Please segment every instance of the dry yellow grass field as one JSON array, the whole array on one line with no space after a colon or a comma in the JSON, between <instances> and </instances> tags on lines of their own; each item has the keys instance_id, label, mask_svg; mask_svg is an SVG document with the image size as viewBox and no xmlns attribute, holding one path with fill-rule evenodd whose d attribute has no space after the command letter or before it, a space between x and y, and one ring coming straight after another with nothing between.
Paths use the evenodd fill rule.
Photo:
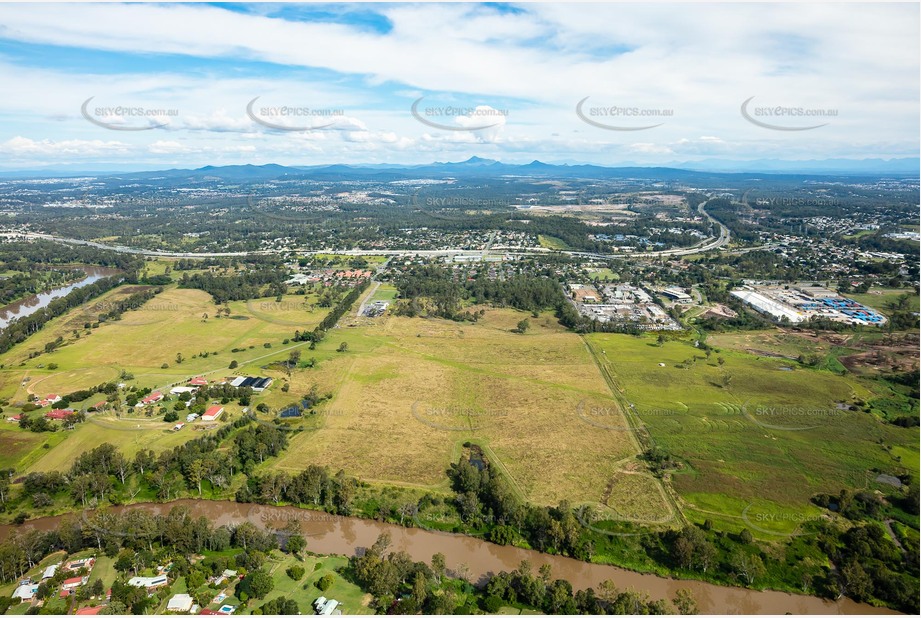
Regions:
<instances>
[{"instance_id":1,"label":"dry yellow grass field","mask_svg":"<svg viewBox=\"0 0 921 618\"><path fill-rule=\"evenodd\" d=\"M277 466L292 471L320 462L368 480L433 487L447 485L444 472L465 440L484 444L523 495L538 504L554 504L564 499L579 502L598 502L622 461L637 454L621 414L606 417L607 428L584 423L579 414L586 406L609 409L614 405L605 383L580 338L561 329L550 315L531 320L532 326L525 336L510 332L527 313L489 308L478 324L433 320L385 317L367 326L337 328L320 348L335 347L341 340L349 343L349 352L331 355L314 371L293 376L291 396L315 382L335 397L320 410L322 421L318 430L299 434Z\"/></svg>"}]
</instances>

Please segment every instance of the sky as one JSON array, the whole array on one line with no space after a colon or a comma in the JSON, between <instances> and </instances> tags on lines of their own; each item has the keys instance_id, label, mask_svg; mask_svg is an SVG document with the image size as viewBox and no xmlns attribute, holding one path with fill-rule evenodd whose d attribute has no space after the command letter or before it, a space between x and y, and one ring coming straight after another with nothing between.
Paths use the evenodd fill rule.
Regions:
<instances>
[{"instance_id":1,"label":"sky","mask_svg":"<svg viewBox=\"0 0 921 618\"><path fill-rule=\"evenodd\" d=\"M459 161L475 155L511 163L550 162L657 165L694 161L810 160L918 157L919 151L919 4L502 4L231 4L67 4L0 4L0 170L66 169L107 170L271 163L301 165Z\"/></svg>"}]
</instances>

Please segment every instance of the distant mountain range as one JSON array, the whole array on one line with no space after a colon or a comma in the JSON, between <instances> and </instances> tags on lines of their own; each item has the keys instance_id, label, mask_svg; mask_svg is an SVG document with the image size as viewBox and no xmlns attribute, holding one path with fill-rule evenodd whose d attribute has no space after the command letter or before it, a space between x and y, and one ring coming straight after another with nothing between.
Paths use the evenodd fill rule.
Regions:
<instances>
[{"instance_id":1,"label":"distant mountain range","mask_svg":"<svg viewBox=\"0 0 921 618\"><path fill-rule=\"evenodd\" d=\"M95 176L124 181L160 180L171 184L177 182L228 181L232 182L265 181L283 178L335 181L350 180L375 180L385 182L393 180L420 178L432 179L449 177L468 178L505 176L608 179L629 178L671 180L704 180L754 174L797 176L833 175L840 176L869 176L892 175L903 177L919 177L920 158L851 160L837 159L802 161L763 160L745 162L713 159L702 162L677 162L655 167L636 165L606 166L573 163L551 164L535 160L526 164L511 164L474 156L462 162L438 162L416 165L382 164L295 166L285 166L276 164L252 165L207 166L196 169L174 169L136 172L40 171L0 172L0 176L8 178L71 176Z\"/></svg>"}]
</instances>

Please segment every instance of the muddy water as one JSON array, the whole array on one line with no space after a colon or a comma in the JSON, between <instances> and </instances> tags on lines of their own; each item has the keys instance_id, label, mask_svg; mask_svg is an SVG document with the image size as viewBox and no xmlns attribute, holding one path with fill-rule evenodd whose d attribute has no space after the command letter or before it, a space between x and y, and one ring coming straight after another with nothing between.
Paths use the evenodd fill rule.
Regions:
<instances>
[{"instance_id":1,"label":"muddy water","mask_svg":"<svg viewBox=\"0 0 921 618\"><path fill-rule=\"evenodd\" d=\"M74 290L91 284L103 278L117 273L118 270L100 267L81 267L87 276L76 282L38 294L27 297L19 301L10 304L0 309L0 329L6 328L13 320L30 315L49 305L54 300L65 296Z\"/></svg>"},{"instance_id":2,"label":"muddy water","mask_svg":"<svg viewBox=\"0 0 921 618\"><path fill-rule=\"evenodd\" d=\"M439 552L445 555L448 568L454 571L465 564L471 581L478 581L491 574L515 569L522 560L528 559L535 569L549 563L555 576L570 581L575 589L597 588L602 581L610 579L621 589L634 589L657 599L672 599L680 588L689 588L697 601L702 614L893 614L897 613L844 599L834 602L817 598L772 591L754 591L694 581L677 580L633 572L611 566L592 564L563 557L543 554L535 551L496 545L476 538L412 528L351 517L342 517L297 508L250 505L224 501L178 500L163 504L143 504L111 508L112 513L141 508L153 514L166 514L173 506L188 506L194 516L205 516L216 526L238 524L248 520L260 527L281 528L291 521L300 522L310 551L326 554L354 555L358 549L370 547L382 532L391 534L391 551L405 550L414 560L430 561L432 554ZM62 516L34 519L20 526L0 526L0 539L29 529L50 530L58 526Z\"/></svg>"}]
</instances>

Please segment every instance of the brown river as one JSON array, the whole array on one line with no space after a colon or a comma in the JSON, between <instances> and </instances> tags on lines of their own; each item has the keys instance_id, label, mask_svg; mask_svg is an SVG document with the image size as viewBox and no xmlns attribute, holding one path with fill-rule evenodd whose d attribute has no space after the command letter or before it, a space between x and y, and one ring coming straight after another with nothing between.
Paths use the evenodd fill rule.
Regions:
<instances>
[{"instance_id":1,"label":"brown river","mask_svg":"<svg viewBox=\"0 0 921 618\"><path fill-rule=\"evenodd\" d=\"M74 290L92 284L101 279L115 274L120 271L112 268L84 266L79 269L86 273L86 277L76 282L28 297L0 308L0 329L5 328L15 319L25 317L32 314L49 305L52 301L65 296Z\"/></svg>"},{"instance_id":2,"label":"brown river","mask_svg":"<svg viewBox=\"0 0 921 618\"><path fill-rule=\"evenodd\" d=\"M405 550L414 560L430 562L432 555L439 552L445 555L448 568L454 570L465 564L470 581L479 581L487 575L514 570L522 560L529 559L535 570L545 564L551 565L554 576L568 580L576 590L593 587L610 578L618 588L640 590L655 599L672 599L680 588L690 589L702 614L893 614L898 613L845 599L835 601L774 591L756 591L689 580L676 580L655 575L638 573L612 566L587 563L564 557L544 554L536 551L497 545L472 537L401 526L352 517L344 517L292 507L261 506L233 502L185 499L166 503L150 503L110 508L112 512L141 508L155 514L166 514L173 506L187 506L195 517L205 516L216 526L238 524L248 520L262 528L281 528L290 521L298 521L307 539L309 550L317 553L353 556L359 548L369 548L382 532L391 534L391 551ZM30 529L49 530L58 526L62 516L33 519L18 527L9 525L0 526L0 539Z\"/></svg>"}]
</instances>

